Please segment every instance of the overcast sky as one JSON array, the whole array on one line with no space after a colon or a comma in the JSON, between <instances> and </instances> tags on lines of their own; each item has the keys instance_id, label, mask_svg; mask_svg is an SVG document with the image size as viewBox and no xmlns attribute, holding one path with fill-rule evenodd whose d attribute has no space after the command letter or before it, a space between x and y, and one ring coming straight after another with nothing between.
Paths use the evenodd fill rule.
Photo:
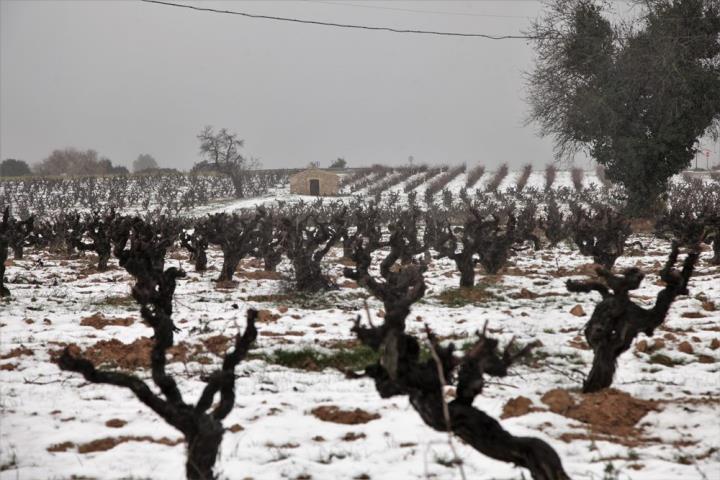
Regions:
<instances>
[{"instance_id":1,"label":"overcast sky","mask_svg":"<svg viewBox=\"0 0 720 480\"><path fill-rule=\"evenodd\" d=\"M483 163L490 169L505 161L515 168L530 162L539 168L552 160L551 140L537 138L535 128L522 126L528 109L524 101L523 73L532 67L532 47L527 41L409 35L293 24L198 11L132 1L0 1L0 158L19 158L35 164L57 147L93 148L117 164L129 165L141 152L153 155L162 166L186 169L199 159L197 133L206 125L229 128L245 140L245 153L258 158L264 167L302 167L315 160L325 167L337 157L345 157L351 166L381 163L399 166L412 155L417 163ZM541 10L538 1L344 1L202 2L202 6L255 13L335 22L493 34L519 34Z\"/></svg>"}]
</instances>

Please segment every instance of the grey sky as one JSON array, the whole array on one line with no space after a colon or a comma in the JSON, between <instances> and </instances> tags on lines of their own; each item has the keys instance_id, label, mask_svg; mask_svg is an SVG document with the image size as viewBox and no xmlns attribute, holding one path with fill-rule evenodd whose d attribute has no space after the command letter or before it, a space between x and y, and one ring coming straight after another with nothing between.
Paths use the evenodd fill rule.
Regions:
<instances>
[{"instance_id":1,"label":"grey sky","mask_svg":"<svg viewBox=\"0 0 720 480\"><path fill-rule=\"evenodd\" d=\"M416 162L485 164L490 169L505 161L515 168L530 161L538 168L552 159L551 141L537 138L533 127L522 127L526 110L522 74L532 66L532 47L524 40L495 41L473 38L453 38L360 31L250 19L129 1L0 1L0 158L20 158L32 163L42 160L56 147L93 148L117 163L128 165L141 153L151 153L162 166L188 169L198 158L197 134L204 125L229 128L246 140L245 153L259 158L264 167L300 167L317 160L325 167L336 157L344 156L351 165L402 164L412 154ZM492 34L518 34L530 20L541 11L536 1L388 2L344 0L334 4L325 1L229 2L203 2L201 6L327 21ZM441 13L416 13L399 9L421 10Z\"/></svg>"}]
</instances>

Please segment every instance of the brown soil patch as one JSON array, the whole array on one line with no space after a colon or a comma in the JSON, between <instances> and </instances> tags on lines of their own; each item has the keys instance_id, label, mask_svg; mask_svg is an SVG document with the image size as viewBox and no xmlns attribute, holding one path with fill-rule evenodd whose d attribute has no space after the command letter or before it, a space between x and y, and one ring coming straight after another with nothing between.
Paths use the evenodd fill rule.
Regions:
<instances>
[{"instance_id":1,"label":"brown soil patch","mask_svg":"<svg viewBox=\"0 0 720 480\"><path fill-rule=\"evenodd\" d=\"M105 425L111 428L120 428L126 425L128 423L127 422L121 419L114 418L107 421L106 421Z\"/></svg>"},{"instance_id":2,"label":"brown soil patch","mask_svg":"<svg viewBox=\"0 0 720 480\"><path fill-rule=\"evenodd\" d=\"M296 336L304 336L306 332L298 331L273 332L271 331L261 331L259 336L273 337Z\"/></svg>"},{"instance_id":3,"label":"brown soil patch","mask_svg":"<svg viewBox=\"0 0 720 480\"><path fill-rule=\"evenodd\" d=\"M97 267L97 263L92 263L78 271L78 279L83 279L90 275L101 273L108 273L108 272L120 270L120 267L116 265L110 264L103 270L99 270Z\"/></svg>"},{"instance_id":4,"label":"brown soil patch","mask_svg":"<svg viewBox=\"0 0 720 480\"><path fill-rule=\"evenodd\" d=\"M691 344L687 341L682 341L677 347L678 351L688 354L693 354L694 350Z\"/></svg>"},{"instance_id":5,"label":"brown soil patch","mask_svg":"<svg viewBox=\"0 0 720 480\"><path fill-rule=\"evenodd\" d=\"M46 449L50 452L64 452L76 447L79 454L84 454L105 451L109 450L122 443L133 441L137 441L150 442L170 446L174 446L183 443L183 439L171 439L164 437L157 439L147 436L122 436L118 437L107 437L80 444L76 444L72 442L65 442L58 444L54 444Z\"/></svg>"},{"instance_id":6,"label":"brown soil patch","mask_svg":"<svg viewBox=\"0 0 720 480\"><path fill-rule=\"evenodd\" d=\"M16 369L16 365L11 363L7 363L9 364L4 364L0 365L0 371L12 371Z\"/></svg>"},{"instance_id":7,"label":"brown soil patch","mask_svg":"<svg viewBox=\"0 0 720 480\"><path fill-rule=\"evenodd\" d=\"M126 327L132 325L135 321L135 319L131 317L123 318L106 318L100 313L96 313L88 317L83 318L80 323L81 326L89 326L98 329L102 329L108 326L122 326Z\"/></svg>"},{"instance_id":8,"label":"brown soil patch","mask_svg":"<svg viewBox=\"0 0 720 480\"><path fill-rule=\"evenodd\" d=\"M21 346L13 349L9 352L0 356L0 360L10 359L11 358L15 358L24 355L31 356L33 355L33 351L23 346Z\"/></svg>"},{"instance_id":9,"label":"brown soil patch","mask_svg":"<svg viewBox=\"0 0 720 480\"><path fill-rule=\"evenodd\" d=\"M258 310L258 314L257 321L260 322L271 323L276 321L282 316L279 314L273 314L270 310L266 309Z\"/></svg>"},{"instance_id":10,"label":"brown soil patch","mask_svg":"<svg viewBox=\"0 0 720 480\"><path fill-rule=\"evenodd\" d=\"M189 254L181 250L177 250L170 252L167 257L167 258L175 260L189 260Z\"/></svg>"},{"instance_id":11,"label":"brown soil patch","mask_svg":"<svg viewBox=\"0 0 720 480\"><path fill-rule=\"evenodd\" d=\"M613 442L631 446L651 440L643 437L642 430L634 427L648 412L659 410L659 402L637 399L624 392L612 388L595 393L578 395L576 396L565 390L555 389L548 392L540 399L548 406L552 412L580 421L588 426L592 435L603 437ZM578 438L582 438L582 434L569 433L560 437L567 441Z\"/></svg>"},{"instance_id":12,"label":"brown soil patch","mask_svg":"<svg viewBox=\"0 0 720 480\"><path fill-rule=\"evenodd\" d=\"M353 432L348 432L340 439L343 441L350 442L355 441L359 439L366 438L366 437L365 433L359 432L361 433Z\"/></svg>"},{"instance_id":13,"label":"brown soil patch","mask_svg":"<svg viewBox=\"0 0 720 480\"><path fill-rule=\"evenodd\" d=\"M509 265L500 269L501 275L514 276L525 276L536 275L539 273L537 269L533 268L525 267L520 267Z\"/></svg>"},{"instance_id":14,"label":"brown soil patch","mask_svg":"<svg viewBox=\"0 0 720 480\"><path fill-rule=\"evenodd\" d=\"M353 267L356 265L354 261L350 258L346 257L342 257L337 260L337 263L347 267Z\"/></svg>"},{"instance_id":15,"label":"brown soil patch","mask_svg":"<svg viewBox=\"0 0 720 480\"><path fill-rule=\"evenodd\" d=\"M261 280L280 280L284 277L279 272L262 270L248 271L242 271L237 272L238 277L250 279Z\"/></svg>"},{"instance_id":16,"label":"brown soil patch","mask_svg":"<svg viewBox=\"0 0 720 480\"><path fill-rule=\"evenodd\" d=\"M584 275L594 277L597 275L597 269L600 265L593 263L582 265L572 268L561 267L551 273L552 276L557 277L576 276L580 275Z\"/></svg>"},{"instance_id":17,"label":"brown soil patch","mask_svg":"<svg viewBox=\"0 0 720 480\"><path fill-rule=\"evenodd\" d=\"M561 389L554 389L544 394L541 401L549 407L551 412L563 415L565 415L569 409L574 403L574 401L568 391Z\"/></svg>"},{"instance_id":18,"label":"brown soil patch","mask_svg":"<svg viewBox=\"0 0 720 480\"><path fill-rule=\"evenodd\" d=\"M701 363L709 364L711 363L715 363L715 358L711 356L703 354L699 354L701 355L698 355L698 362Z\"/></svg>"},{"instance_id":19,"label":"brown soil patch","mask_svg":"<svg viewBox=\"0 0 720 480\"><path fill-rule=\"evenodd\" d=\"M216 281L215 284L215 289L218 290L233 290L237 288L239 284L239 282L238 281L230 280L226 280L224 281Z\"/></svg>"},{"instance_id":20,"label":"brown soil patch","mask_svg":"<svg viewBox=\"0 0 720 480\"><path fill-rule=\"evenodd\" d=\"M75 443L67 441L49 446L46 450L49 452L64 452L70 449L75 447Z\"/></svg>"},{"instance_id":21,"label":"brown soil patch","mask_svg":"<svg viewBox=\"0 0 720 480\"><path fill-rule=\"evenodd\" d=\"M581 317L586 315L586 313L580 304L576 304L570 311L571 314L577 317Z\"/></svg>"},{"instance_id":22,"label":"brown soil patch","mask_svg":"<svg viewBox=\"0 0 720 480\"><path fill-rule=\"evenodd\" d=\"M257 269L264 269L264 261L258 258L244 258L240 263L237 270L240 270L248 268Z\"/></svg>"},{"instance_id":23,"label":"brown soil patch","mask_svg":"<svg viewBox=\"0 0 720 480\"><path fill-rule=\"evenodd\" d=\"M711 312L717 311L717 307L714 301L704 301L703 300L702 305L703 310Z\"/></svg>"},{"instance_id":24,"label":"brown soil patch","mask_svg":"<svg viewBox=\"0 0 720 480\"><path fill-rule=\"evenodd\" d=\"M538 298L539 296L538 294L529 290L523 287L520 291L511 293L507 296L514 299L527 299L532 300Z\"/></svg>"},{"instance_id":25,"label":"brown soil patch","mask_svg":"<svg viewBox=\"0 0 720 480\"><path fill-rule=\"evenodd\" d=\"M508 296L514 299L527 299L532 300L543 297L562 296L568 296L568 293L554 292L537 293L524 288L523 288L517 292L510 293Z\"/></svg>"},{"instance_id":26,"label":"brown soil patch","mask_svg":"<svg viewBox=\"0 0 720 480\"><path fill-rule=\"evenodd\" d=\"M707 316L700 312L685 312L681 314L682 319L683 318L687 318L694 319L704 318Z\"/></svg>"},{"instance_id":27,"label":"brown soil patch","mask_svg":"<svg viewBox=\"0 0 720 480\"><path fill-rule=\"evenodd\" d=\"M126 344L115 339L107 340L102 340L84 350L73 344L67 345L72 355L87 359L96 366L105 364L114 366L124 370L135 370L139 368L150 368L150 355L154 344L153 340L147 337L141 337L132 343ZM188 345L183 342L170 348L167 352L170 356L167 362L187 362L190 349ZM56 361L62 353L63 349L50 351L51 358Z\"/></svg>"},{"instance_id":28,"label":"brown soil patch","mask_svg":"<svg viewBox=\"0 0 720 480\"><path fill-rule=\"evenodd\" d=\"M216 335L205 339L201 341L208 351L218 356L224 356L224 355L229 347L230 343L234 338L222 335Z\"/></svg>"},{"instance_id":29,"label":"brown soil patch","mask_svg":"<svg viewBox=\"0 0 720 480\"><path fill-rule=\"evenodd\" d=\"M473 287L467 287L453 288L445 290L438 295L438 299L442 303L450 305L472 303L482 303L495 298L495 294L487 290L481 286L477 286Z\"/></svg>"},{"instance_id":30,"label":"brown soil patch","mask_svg":"<svg viewBox=\"0 0 720 480\"><path fill-rule=\"evenodd\" d=\"M532 402L529 398L523 396L519 396L509 400L503 407L503 410L500 418L503 419L520 416L530 413L532 411L537 411L537 409L531 408Z\"/></svg>"},{"instance_id":31,"label":"brown soil patch","mask_svg":"<svg viewBox=\"0 0 720 480\"><path fill-rule=\"evenodd\" d=\"M226 429L226 430L231 432L232 433L236 433L244 430L244 429L241 425L236 423Z\"/></svg>"},{"instance_id":32,"label":"brown soil patch","mask_svg":"<svg viewBox=\"0 0 720 480\"><path fill-rule=\"evenodd\" d=\"M567 342L570 347L583 350L590 350L590 347L581 336L577 335L572 339Z\"/></svg>"},{"instance_id":33,"label":"brown soil patch","mask_svg":"<svg viewBox=\"0 0 720 480\"><path fill-rule=\"evenodd\" d=\"M640 233L644 233L649 234L653 233L655 228L655 220L650 218L637 218L630 220L630 227L632 232L636 234Z\"/></svg>"},{"instance_id":34,"label":"brown soil patch","mask_svg":"<svg viewBox=\"0 0 720 480\"><path fill-rule=\"evenodd\" d=\"M367 423L373 420L380 418L380 415L376 413L370 413L361 409L357 408L353 410L342 410L338 407L333 405L328 405L326 406L318 406L311 411L312 415L323 421L335 423L354 425Z\"/></svg>"}]
</instances>

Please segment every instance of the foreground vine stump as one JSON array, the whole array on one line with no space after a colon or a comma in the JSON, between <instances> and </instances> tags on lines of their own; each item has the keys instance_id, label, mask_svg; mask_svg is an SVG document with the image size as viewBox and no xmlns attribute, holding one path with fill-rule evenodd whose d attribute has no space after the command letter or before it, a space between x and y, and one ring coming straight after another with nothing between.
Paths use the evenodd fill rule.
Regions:
<instances>
[{"instance_id":1,"label":"foreground vine stump","mask_svg":"<svg viewBox=\"0 0 720 480\"><path fill-rule=\"evenodd\" d=\"M456 357L454 344L442 347L428 329L428 336L436 359L421 360L419 340L405 332L405 320L412 304L422 298L426 288L423 276L425 264L415 262L399 267L394 263L401 256L393 249L379 268L384 281L377 280L369 274L370 256L359 240L354 247L355 269L345 269L345 275L355 280L384 303L386 313L382 325L363 327L357 319L352 330L361 342L380 354L379 362L366 367L364 374L374 379L376 388L382 399L405 394L426 424L435 430L444 432L449 430L478 451L492 458L527 468L535 480L562 480L569 479L556 452L544 441L531 437L515 437L501 427L498 421L472 406L474 398L482 392L485 374L501 377L506 375L513 361L530 351L532 344L514 352L511 342L501 354L498 349L498 341L479 332L476 342L464 356ZM455 382L456 398L446 404L443 395L444 379Z\"/></svg>"},{"instance_id":2,"label":"foreground vine stump","mask_svg":"<svg viewBox=\"0 0 720 480\"><path fill-rule=\"evenodd\" d=\"M326 210L322 209L322 202L317 202L313 205L307 206L301 203L287 210L279 219L280 229L282 237L282 247L293 265L296 289L302 292L312 293L337 289L337 287L322 271L321 262L333 246L341 240L343 228L346 222L347 208L337 203Z\"/></svg>"},{"instance_id":3,"label":"foreground vine stump","mask_svg":"<svg viewBox=\"0 0 720 480\"><path fill-rule=\"evenodd\" d=\"M160 390L162 395L155 394L144 380L135 375L119 372L99 370L89 361L77 355L77 350L67 347L57 362L62 370L81 373L88 382L115 385L130 389L137 398L183 434L187 448L186 477L192 480L209 480L214 478L213 470L224 431L222 421L231 411L234 405L235 367L246 355L257 336L255 321L258 314L256 310L250 309L247 314L247 325L243 334L236 334L234 348L225 355L221 368L213 372L205 379L207 383L195 406L185 402L174 378L166 372L166 353L173 345L174 327L171 317L171 308L176 279L185 276L184 272L173 267L163 270L166 248L173 243L173 239L160 235L151 227L136 218L126 236L115 246L115 253L123 267L137 279L132 289L132 296L141 306L141 316L154 330L154 343L151 354L151 371L153 381ZM221 394L219 402L213 407L213 402L217 393ZM129 239L131 248L124 249Z\"/></svg>"},{"instance_id":4,"label":"foreground vine stump","mask_svg":"<svg viewBox=\"0 0 720 480\"><path fill-rule=\"evenodd\" d=\"M9 207L5 207L3 215L0 225L0 298L3 297L10 296L10 292L4 284L5 262L8 256L9 238Z\"/></svg>"},{"instance_id":5,"label":"foreground vine stump","mask_svg":"<svg viewBox=\"0 0 720 480\"><path fill-rule=\"evenodd\" d=\"M667 263L660 273L660 278L667 285L657 295L655 306L650 309L643 308L632 302L629 297L629 292L638 289L645 275L637 268L626 269L622 275L614 275L608 270L600 268L596 271L606 282L592 281L585 282L569 280L566 285L569 291L586 293L596 291L601 294L602 300L595 308L591 317L585 327L584 333L587 341L594 351L593 365L589 374L583 384L583 393L595 392L611 386L617 365L617 359L621 354L629 349L634 339L641 333L652 336L656 328L660 326L666 317L672 303L678 295L688 295L687 285L699 256L698 252L687 253L681 272L673 268L679 253L678 244L673 244Z\"/></svg>"},{"instance_id":6,"label":"foreground vine stump","mask_svg":"<svg viewBox=\"0 0 720 480\"><path fill-rule=\"evenodd\" d=\"M10 215L10 207L6 206L3 211L2 219L0 222L0 298L10 296L10 291L4 284L5 265L8 255L8 251L10 247L14 248L15 258L22 259L22 247L32 231L34 219L32 216L23 221L17 220Z\"/></svg>"}]
</instances>

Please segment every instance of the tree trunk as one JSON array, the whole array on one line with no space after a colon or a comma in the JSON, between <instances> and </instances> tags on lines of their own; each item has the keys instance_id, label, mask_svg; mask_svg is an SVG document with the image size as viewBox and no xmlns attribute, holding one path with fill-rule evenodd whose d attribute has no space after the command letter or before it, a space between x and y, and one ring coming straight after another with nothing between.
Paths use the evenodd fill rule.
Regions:
<instances>
[{"instance_id":1,"label":"tree trunk","mask_svg":"<svg viewBox=\"0 0 720 480\"><path fill-rule=\"evenodd\" d=\"M660 195L663 191L655 191L643 184L636 185L635 183L628 185L626 182L625 186L627 193L627 212L628 216L636 218L651 218L657 213L660 207ZM644 182L644 180L639 181Z\"/></svg>"},{"instance_id":2,"label":"tree trunk","mask_svg":"<svg viewBox=\"0 0 720 480\"><path fill-rule=\"evenodd\" d=\"M203 272L207 270L207 255L205 250L198 248L194 254L194 264L196 272Z\"/></svg>"},{"instance_id":3,"label":"tree trunk","mask_svg":"<svg viewBox=\"0 0 720 480\"><path fill-rule=\"evenodd\" d=\"M263 256L264 266L264 271L268 272L272 272L276 271L276 268L282 259L282 255L278 253L274 252L268 252Z\"/></svg>"},{"instance_id":4,"label":"tree trunk","mask_svg":"<svg viewBox=\"0 0 720 480\"><path fill-rule=\"evenodd\" d=\"M22 245L18 245L14 247L13 246L14 258L16 260L22 260L24 256L24 249Z\"/></svg>"},{"instance_id":5,"label":"tree trunk","mask_svg":"<svg viewBox=\"0 0 720 480\"><path fill-rule=\"evenodd\" d=\"M236 252L232 251L227 251L223 250L223 263L220 275L216 281L231 281L241 259L242 259L242 255Z\"/></svg>"},{"instance_id":6,"label":"tree trunk","mask_svg":"<svg viewBox=\"0 0 720 480\"><path fill-rule=\"evenodd\" d=\"M223 434L223 428L220 422L208 415L203 414L198 420L198 432L186 438L187 446L186 476L188 480L214 480L213 467L216 461Z\"/></svg>"},{"instance_id":7,"label":"tree trunk","mask_svg":"<svg viewBox=\"0 0 720 480\"><path fill-rule=\"evenodd\" d=\"M474 263L471 255L467 256L462 255L455 258L456 266L460 273L460 287L466 287L470 288L474 286L474 280L475 276Z\"/></svg>"},{"instance_id":8,"label":"tree trunk","mask_svg":"<svg viewBox=\"0 0 720 480\"><path fill-rule=\"evenodd\" d=\"M616 363L616 355L611 351L609 346L600 346L595 349L592 367L587 377L583 383L583 393L590 393L602 390L611 386L617 366Z\"/></svg>"},{"instance_id":9,"label":"tree trunk","mask_svg":"<svg viewBox=\"0 0 720 480\"><path fill-rule=\"evenodd\" d=\"M293 259L293 264L295 272L296 286L298 290L309 293L314 293L323 290L328 290L332 288L331 283L322 275L322 271L319 265L315 263L309 255L303 255Z\"/></svg>"},{"instance_id":10,"label":"tree trunk","mask_svg":"<svg viewBox=\"0 0 720 480\"><path fill-rule=\"evenodd\" d=\"M5 262L7 258L7 253L8 253L6 244L0 244L0 298L3 297L10 296L10 292L4 285Z\"/></svg>"},{"instance_id":11,"label":"tree trunk","mask_svg":"<svg viewBox=\"0 0 720 480\"><path fill-rule=\"evenodd\" d=\"M102 251L103 252L98 252L99 259L98 260L98 271L106 271L108 267L108 263L110 258L110 251L106 252Z\"/></svg>"},{"instance_id":12,"label":"tree trunk","mask_svg":"<svg viewBox=\"0 0 720 480\"><path fill-rule=\"evenodd\" d=\"M244 192L244 175L242 172L238 172L233 170L228 171L228 173L232 182L235 192L235 198L240 199L245 197Z\"/></svg>"},{"instance_id":13,"label":"tree trunk","mask_svg":"<svg viewBox=\"0 0 720 480\"><path fill-rule=\"evenodd\" d=\"M343 243L343 257L346 258L351 258L353 253L353 248L352 248L355 238L347 235L343 237L342 245Z\"/></svg>"}]
</instances>

